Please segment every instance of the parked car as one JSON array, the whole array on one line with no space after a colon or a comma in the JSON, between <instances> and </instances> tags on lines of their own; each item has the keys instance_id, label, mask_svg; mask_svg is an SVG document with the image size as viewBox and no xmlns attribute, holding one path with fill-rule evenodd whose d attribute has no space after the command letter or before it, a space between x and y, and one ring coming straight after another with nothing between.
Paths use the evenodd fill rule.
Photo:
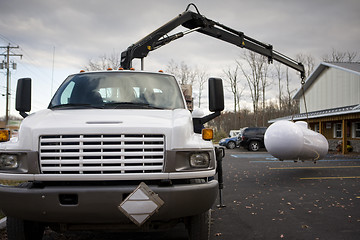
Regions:
<instances>
[{"instance_id":1,"label":"parked car","mask_svg":"<svg viewBox=\"0 0 360 240\"><path fill-rule=\"evenodd\" d=\"M239 146L239 135L236 136L227 138L225 138L220 140L219 143L220 146L223 146L229 149L234 149L234 148Z\"/></svg>"},{"instance_id":2,"label":"parked car","mask_svg":"<svg viewBox=\"0 0 360 240\"><path fill-rule=\"evenodd\" d=\"M250 151L258 151L260 148L264 148L264 135L267 128L265 127L249 127L244 129L239 137L239 141L238 144L243 147L249 150Z\"/></svg>"},{"instance_id":3,"label":"parked car","mask_svg":"<svg viewBox=\"0 0 360 240\"><path fill-rule=\"evenodd\" d=\"M237 130L230 130L229 134L229 138L238 136L241 131L241 129Z\"/></svg>"},{"instance_id":4,"label":"parked car","mask_svg":"<svg viewBox=\"0 0 360 240\"><path fill-rule=\"evenodd\" d=\"M242 131L246 128L242 128L238 130L230 130L229 136L228 138L224 138L219 141L219 145L222 146L224 146L229 149L234 149L235 147L239 147L239 142L241 138L242 134Z\"/></svg>"}]
</instances>

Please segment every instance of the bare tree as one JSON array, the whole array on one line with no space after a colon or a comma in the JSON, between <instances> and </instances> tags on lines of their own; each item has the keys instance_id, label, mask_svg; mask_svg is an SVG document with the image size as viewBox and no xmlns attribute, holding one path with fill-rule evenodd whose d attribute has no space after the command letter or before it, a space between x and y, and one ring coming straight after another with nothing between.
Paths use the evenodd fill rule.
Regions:
<instances>
[{"instance_id":1,"label":"bare tree","mask_svg":"<svg viewBox=\"0 0 360 240\"><path fill-rule=\"evenodd\" d=\"M291 112L289 113L293 114L294 106L298 106L293 102L296 100L293 100L292 95L295 91L297 89L290 89L290 82L291 80L289 76L289 68L286 68L285 81L286 79L286 94L284 97L283 103L285 107L286 112Z\"/></svg>"},{"instance_id":2,"label":"bare tree","mask_svg":"<svg viewBox=\"0 0 360 240\"><path fill-rule=\"evenodd\" d=\"M300 62L304 65L305 71L305 75L306 77L310 76L310 75L313 71L315 67L315 61L314 57L310 54L304 54L300 53L296 55L296 60Z\"/></svg>"},{"instance_id":3,"label":"bare tree","mask_svg":"<svg viewBox=\"0 0 360 240\"><path fill-rule=\"evenodd\" d=\"M242 94L244 90L245 89L240 86L240 79L238 75L239 67L237 64L232 70L229 66L227 70L222 70L225 75L224 81L225 80L230 86L230 91L231 91L233 95L234 107L234 117L233 124L230 125L235 127L233 128L238 128L238 117L239 119L239 124L240 122L240 115L237 114L237 112L240 112L240 101Z\"/></svg>"},{"instance_id":4,"label":"bare tree","mask_svg":"<svg viewBox=\"0 0 360 240\"><path fill-rule=\"evenodd\" d=\"M247 81L251 95L253 107L255 124L257 125L258 119L259 102L261 94L261 91L265 91L265 88L263 88L264 72L263 73L266 63L265 58L264 57L253 52L249 52L245 53L243 60L245 60L250 68L250 70L247 70L240 61L236 61ZM266 69L267 72L267 66Z\"/></svg>"},{"instance_id":5,"label":"bare tree","mask_svg":"<svg viewBox=\"0 0 360 240\"><path fill-rule=\"evenodd\" d=\"M356 62L360 60L358 57L357 59L358 53L356 52L349 52L351 51L342 52L338 51L333 48L331 53L323 56L323 61L326 62Z\"/></svg>"},{"instance_id":6,"label":"bare tree","mask_svg":"<svg viewBox=\"0 0 360 240\"><path fill-rule=\"evenodd\" d=\"M191 86L194 82L196 74L190 67L183 62L180 63L180 65L173 60L171 60L167 66L167 72L173 74L181 85L187 84L191 84Z\"/></svg>"},{"instance_id":7,"label":"bare tree","mask_svg":"<svg viewBox=\"0 0 360 240\"><path fill-rule=\"evenodd\" d=\"M267 63L267 58L263 56L261 56L260 58L259 56L259 61L260 61L264 62L262 64L263 69L261 72L261 81L262 99L262 108L263 112L265 111L266 107L266 90L269 85L270 87L270 82L269 82L267 77L268 75L268 70L269 66ZM265 114L261 114L263 115L262 120L262 126L265 126Z\"/></svg>"},{"instance_id":8,"label":"bare tree","mask_svg":"<svg viewBox=\"0 0 360 240\"><path fill-rule=\"evenodd\" d=\"M207 72L204 70L197 70L196 73L196 78L198 85L199 89L198 100L198 106L200 109L201 105L202 92L203 90L208 77Z\"/></svg>"},{"instance_id":9,"label":"bare tree","mask_svg":"<svg viewBox=\"0 0 360 240\"><path fill-rule=\"evenodd\" d=\"M187 85L187 84L191 85L193 89L197 86L199 91L198 96L194 96L199 100L198 105L199 109L201 107L201 103L202 93L204 89L206 81L208 76L206 71L204 70L200 70L197 68L192 69L192 68L187 65L183 62L179 64L177 63L173 60L171 60L168 64L166 69L169 73L173 74L181 85Z\"/></svg>"},{"instance_id":10,"label":"bare tree","mask_svg":"<svg viewBox=\"0 0 360 240\"><path fill-rule=\"evenodd\" d=\"M225 75L225 79L224 79L230 86L230 91L231 91L233 95L234 105L234 112L236 113L239 109L239 103L240 99L243 89L239 89L239 85L240 79L238 76L238 73L239 67L237 64L234 69L231 69L229 66L227 70L223 70L223 72Z\"/></svg>"},{"instance_id":11,"label":"bare tree","mask_svg":"<svg viewBox=\"0 0 360 240\"><path fill-rule=\"evenodd\" d=\"M283 77L284 71L283 73L282 67L281 69L282 64L278 62L276 62L274 63L275 73L275 77L278 81L278 105L280 112L282 108L282 85L281 85Z\"/></svg>"},{"instance_id":12,"label":"bare tree","mask_svg":"<svg viewBox=\"0 0 360 240\"><path fill-rule=\"evenodd\" d=\"M109 56L105 54L101 56L97 59L96 60L92 59L89 60L88 66L85 66L85 70L90 71L105 70L109 68L116 69L118 69L120 66L120 61L121 57L120 53L116 53L114 50Z\"/></svg>"},{"instance_id":13,"label":"bare tree","mask_svg":"<svg viewBox=\"0 0 360 240\"><path fill-rule=\"evenodd\" d=\"M176 76L174 77L178 77L176 75L179 71L179 67L178 63L176 63L172 58L168 63L168 65L166 67L166 71L174 75Z\"/></svg>"}]
</instances>

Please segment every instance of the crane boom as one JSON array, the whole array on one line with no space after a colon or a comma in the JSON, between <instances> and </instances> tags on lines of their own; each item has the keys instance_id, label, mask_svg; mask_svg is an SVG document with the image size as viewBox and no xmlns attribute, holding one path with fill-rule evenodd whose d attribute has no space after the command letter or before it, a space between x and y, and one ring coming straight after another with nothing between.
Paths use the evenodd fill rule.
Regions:
<instances>
[{"instance_id":1,"label":"crane boom","mask_svg":"<svg viewBox=\"0 0 360 240\"><path fill-rule=\"evenodd\" d=\"M198 12L196 13L188 10L189 6L186 10L170 21L137 42L128 47L121 55L121 66L125 69L130 69L133 58L138 58L142 59L147 56L149 52L154 50L171 42L182 37L187 34L195 31L221 40L242 48L244 48L267 57L270 64L275 60L283 64L300 72L302 80L305 78L305 72L303 64L292 59L274 50L272 45L264 43L247 36L242 32L238 31L219 23L209 19L202 15ZM168 33L180 25L189 29L188 31L181 32L168 36Z\"/></svg>"}]
</instances>

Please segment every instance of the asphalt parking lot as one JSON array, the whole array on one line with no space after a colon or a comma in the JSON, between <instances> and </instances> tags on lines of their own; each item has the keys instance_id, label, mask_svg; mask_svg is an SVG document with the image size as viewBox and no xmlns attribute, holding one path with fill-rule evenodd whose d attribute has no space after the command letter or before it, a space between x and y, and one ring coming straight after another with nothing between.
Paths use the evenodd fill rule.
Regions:
<instances>
[{"instance_id":1,"label":"asphalt parking lot","mask_svg":"<svg viewBox=\"0 0 360 240\"><path fill-rule=\"evenodd\" d=\"M226 157L223 164L226 175L225 179L224 200L227 207L220 209L214 208L213 216L214 220L211 239L233 240L238 239L360 239L360 158L355 155L344 156L335 154L330 154L324 159L315 164L311 162L299 162L287 161L281 162L274 158L266 152L253 153L237 149L226 151Z\"/></svg>"},{"instance_id":2,"label":"asphalt parking lot","mask_svg":"<svg viewBox=\"0 0 360 240\"><path fill-rule=\"evenodd\" d=\"M315 164L311 162L296 162L288 161L280 162L264 151L254 153L238 149L226 150L226 156L223 161L225 187L223 197L226 207L222 208L213 207L212 215L211 240L265 239L349 239L360 239L360 157L355 155L344 156L335 154L330 154L324 159ZM60 234L50 231L46 232L44 239L120 239L134 240L147 239L162 239L183 240L188 239L184 226L180 226L168 232L157 233L93 234L89 233L81 234ZM3 229L0 233L0 239L7 239Z\"/></svg>"}]
</instances>

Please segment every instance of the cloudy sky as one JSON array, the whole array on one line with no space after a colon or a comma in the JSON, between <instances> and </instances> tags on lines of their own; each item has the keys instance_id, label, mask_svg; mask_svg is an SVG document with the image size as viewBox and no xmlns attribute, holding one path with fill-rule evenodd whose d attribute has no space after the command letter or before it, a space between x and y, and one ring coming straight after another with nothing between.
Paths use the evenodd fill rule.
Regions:
<instances>
[{"instance_id":1,"label":"cloudy sky","mask_svg":"<svg viewBox=\"0 0 360 240\"><path fill-rule=\"evenodd\" d=\"M15 57L10 59L17 63L17 69L11 71L12 80L12 105L14 104L16 80L22 77L31 77L33 81L33 111L46 108L52 94L63 80L70 74L75 73L87 65L90 59L96 59L103 54L120 53L132 44L184 11L190 1L174 0L155 0L151 1L139 0L126 1L115 0L0 0L0 46L19 46L19 49L13 49L11 53L22 54L23 58ZM360 0L304 0L300 1L290 0L253 0L249 1L235 0L193 0L202 15L242 32L251 37L274 46L275 50L293 58L299 53L312 55L318 64L324 55L331 53L333 49L360 53ZM150 53L145 60L146 70L165 69L171 60L206 70L209 75L222 77L224 69L234 64L236 59L240 58L244 51L231 45L198 33L192 33L179 40ZM4 70L0 70L0 116L4 115L6 77ZM245 93L241 103L250 102L250 98ZM300 80L295 79L293 88L298 87ZM186 30L180 26L175 32ZM10 114L17 114L13 106ZM231 93L226 91L227 98L231 98ZM1 54L5 49L0 49Z\"/></svg>"}]
</instances>

